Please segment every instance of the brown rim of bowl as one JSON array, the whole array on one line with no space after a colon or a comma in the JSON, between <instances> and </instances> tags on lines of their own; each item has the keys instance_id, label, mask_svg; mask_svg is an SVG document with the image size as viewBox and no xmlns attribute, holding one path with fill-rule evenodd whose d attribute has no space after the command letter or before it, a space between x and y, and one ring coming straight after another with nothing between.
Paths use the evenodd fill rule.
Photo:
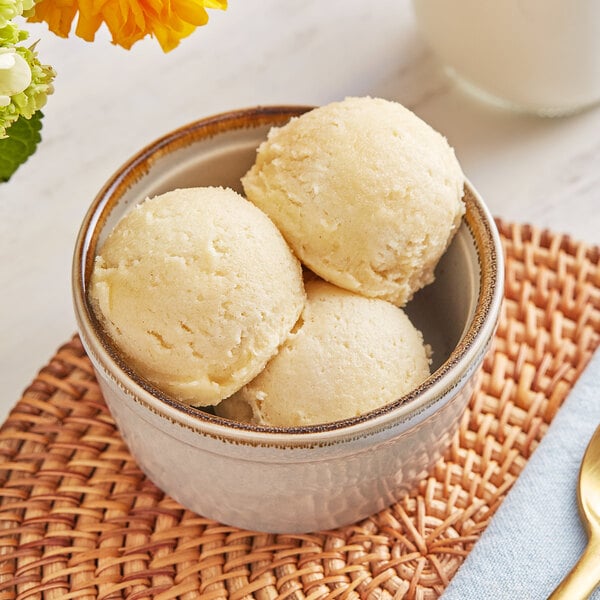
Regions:
<instances>
[{"instance_id":1,"label":"brown rim of bowl","mask_svg":"<svg viewBox=\"0 0 600 600\"><path fill-rule=\"evenodd\" d=\"M309 106L259 106L218 114L183 126L155 140L122 165L100 191L85 215L77 238L73 260L73 299L80 327L96 337L111 368L132 381L135 400L153 412L174 420L139 397L146 395L156 400L187 423L179 423L202 434L207 434L206 427L220 431L218 437L235 435L236 431L244 437L250 434L308 435L360 428L367 423L382 429L392 414L394 422L405 421L427 410L450 390L458 385L475 360L479 358L494 334L503 294L503 261L500 239L489 211L469 182L465 182L467 211L463 220L476 243L482 276L479 296L477 300L475 313L469 327L443 364L413 391L393 402L359 416L323 424L289 427L260 426L237 422L214 415L169 397L128 368L103 331L88 302L87 287L92 268L100 227L106 220L122 194L145 175L154 162L166 154L202 139L209 139L222 132L266 126L277 126L313 108ZM189 419L204 425L204 429L189 424Z\"/></svg>"}]
</instances>

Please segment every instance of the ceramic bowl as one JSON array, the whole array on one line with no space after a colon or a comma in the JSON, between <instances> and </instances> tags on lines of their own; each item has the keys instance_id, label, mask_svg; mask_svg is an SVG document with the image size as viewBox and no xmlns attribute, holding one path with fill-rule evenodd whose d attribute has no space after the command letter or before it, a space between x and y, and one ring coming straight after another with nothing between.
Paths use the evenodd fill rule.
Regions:
<instances>
[{"instance_id":1,"label":"ceramic bowl","mask_svg":"<svg viewBox=\"0 0 600 600\"><path fill-rule=\"evenodd\" d=\"M241 192L240 179L254 161L256 148L271 127L281 125L307 109L303 107L261 107L222 114L190 124L167 135L142 150L118 170L96 197L85 217L76 244L73 266L74 305L81 339L95 369L104 398L133 456L151 480L184 506L204 516L242 528L272 532L304 532L333 528L358 521L380 510L414 489L447 447L473 389L474 378L489 347L498 320L503 288L502 252L495 224L475 190L468 183L465 190L466 214L461 227L436 270L436 281L417 294L406 309L434 351L433 374L410 394L373 412L343 421L295 428L272 428L239 424L182 404L157 390L131 370L99 326L86 296L96 250L124 213L143 199L177 187L212 185L229 186Z\"/></svg>"}]
</instances>

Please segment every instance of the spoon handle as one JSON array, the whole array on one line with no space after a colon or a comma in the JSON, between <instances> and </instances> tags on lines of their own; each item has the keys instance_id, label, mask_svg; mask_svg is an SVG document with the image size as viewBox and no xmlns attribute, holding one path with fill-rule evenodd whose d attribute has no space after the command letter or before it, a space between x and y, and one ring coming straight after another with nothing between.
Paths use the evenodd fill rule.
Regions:
<instances>
[{"instance_id":1,"label":"spoon handle","mask_svg":"<svg viewBox=\"0 0 600 600\"><path fill-rule=\"evenodd\" d=\"M568 574L549 597L548 600L584 600L588 598L600 581L600 535L592 535L586 548L579 560Z\"/></svg>"}]
</instances>

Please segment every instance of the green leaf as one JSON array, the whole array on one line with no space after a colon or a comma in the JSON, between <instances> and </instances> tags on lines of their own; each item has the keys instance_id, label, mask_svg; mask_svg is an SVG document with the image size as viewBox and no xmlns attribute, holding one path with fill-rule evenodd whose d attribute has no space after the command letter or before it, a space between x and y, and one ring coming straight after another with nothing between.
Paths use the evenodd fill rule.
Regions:
<instances>
[{"instance_id":1,"label":"green leaf","mask_svg":"<svg viewBox=\"0 0 600 600\"><path fill-rule=\"evenodd\" d=\"M6 131L7 137L0 139L0 182L4 182L8 181L17 169L34 153L41 138L40 131L42 127L41 120L43 116L42 111L37 111L29 120L21 116Z\"/></svg>"}]
</instances>

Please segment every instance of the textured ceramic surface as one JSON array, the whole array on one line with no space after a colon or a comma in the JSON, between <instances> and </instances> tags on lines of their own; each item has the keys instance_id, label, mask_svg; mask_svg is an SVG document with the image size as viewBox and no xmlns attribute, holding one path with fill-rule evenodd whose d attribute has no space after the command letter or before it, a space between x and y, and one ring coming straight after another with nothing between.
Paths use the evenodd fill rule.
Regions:
<instances>
[{"instance_id":1,"label":"textured ceramic surface","mask_svg":"<svg viewBox=\"0 0 600 600\"><path fill-rule=\"evenodd\" d=\"M407 310L434 350L433 375L414 392L390 405L363 416L321 426L297 428L266 428L237 424L181 404L163 395L132 372L100 330L86 300L86 288L97 246L126 211L146 197L180 186L221 185L240 190L239 179L254 161L255 149L272 125L279 125L305 109L298 107L266 107L224 114L189 125L168 135L141 151L119 170L98 195L85 218L78 238L73 265L73 287L75 310L82 340L94 366L107 403L124 437L141 467L157 485L191 510L234 526L273 532L302 532L335 527L359 520L393 502L416 485L448 445L472 389L473 378L487 350L498 319L503 285L502 253L498 236L488 211L470 184L466 186L467 213L460 229L436 271L436 282L418 293Z\"/></svg>"}]
</instances>

